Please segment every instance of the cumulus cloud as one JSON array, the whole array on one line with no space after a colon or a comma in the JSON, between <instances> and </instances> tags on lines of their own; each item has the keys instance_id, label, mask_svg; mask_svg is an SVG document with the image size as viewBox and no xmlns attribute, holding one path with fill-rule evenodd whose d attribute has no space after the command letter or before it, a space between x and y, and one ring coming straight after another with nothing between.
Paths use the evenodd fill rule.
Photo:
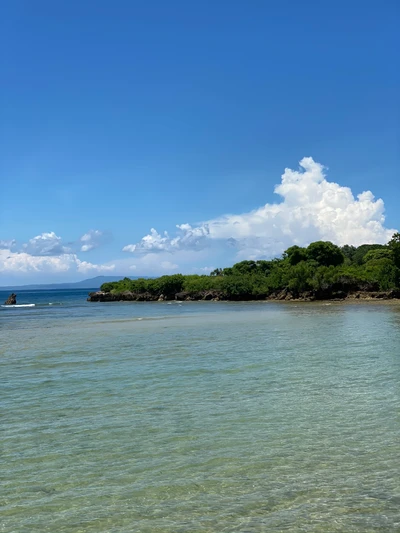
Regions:
<instances>
[{"instance_id":1,"label":"cumulus cloud","mask_svg":"<svg viewBox=\"0 0 400 533\"><path fill-rule=\"evenodd\" d=\"M49 232L47 233L43 233L31 239L23 245L23 251L30 255L35 256L57 256L68 253L72 250L62 244L62 239L53 232Z\"/></svg>"},{"instance_id":2,"label":"cumulus cloud","mask_svg":"<svg viewBox=\"0 0 400 533\"><path fill-rule=\"evenodd\" d=\"M79 274L96 273L100 274L115 271L115 264L96 264L81 260L71 248L64 245L61 238L53 232L45 232L34 237L18 248L15 240L0 240L0 273L19 275L30 274L57 274L62 273ZM96 247L105 239L105 234L97 230L91 230L79 240L81 251L86 251Z\"/></svg>"},{"instance_id":3,"label":"cumulus cloud","mask_svg":"<svg viewBox=\"0 0 400 533\"><path fill-rule=\"evenodd\" d=\"M129 252L145 253L154 252L174 252L180 250L195 250L202 249L206 244L206 240L209 235L209 230L206 224L194 228L187 224L176 225L178 232L177 237L171 238L166 231L161 236L153 227L149 234L145 236L136 244L131 244L124 247L122 251Z\"/></svg>"},{"instance_id":4,"label":"cumulus cloud","mask_svg":"<svg viewBox=\"0 0 400 533\"><path fill-rule=\"evenodd\" d=\"M135 244L126 245L123 249L124 252L145 252L166 251L171 245L171 240L166 231L163 236L158 233L154 228L152 228L149 235L144 236L139 243Z\"/></svg>"},{"instance_id":5,"label":"cumulus cloud","mask_svg":"<svg viewBox=\"0 0 400 533\"><path fill-rule=\"evenodd\" d=\"M87 273L92 272L99 273L112 272L115 268L115 264L107 265L99 265L82 261L73 253L64 253L57 256L53 255L42 255L42 256L30 254L24 251L14 252L9 249L2 249L0 252L0 273L16 274L41 273L53 274L69 272L74 273Z\"/></svg>"},{"instance_id":6,"label":"cumulus cloud","mask_svg":"<svg viewBox=\"0 0 400 533\"><path fill-rule=\"evenodd\" d=\"M16 246L16 241L14 240L0 240L0 250L7 249L11 249Z\"/></svg>"},{"instance_id":7,"label":"cumulus cloud","mask_svg":"<svg viewBox=\"0 0 400 533\"><path fill-rule=\"evenodd\" d=\"M24 252L12 252L9 250L0 250L0 272L5 273L7 272L14 273L38 271L51 269L57 272L68 270L69 266L65 264L65 262L56 257L47 257L33 256Z\"/></svg>"},{"instance_id":8,"label":"cumulus cloud","mask_svg":"<svg viewBox=\"0 0 400 533\"><path fill-rule=\"evenodd\" d=\"M99 230L90 230L80 238L80 252L87 252L96 248L97 248L103 244L108 240L108 236L106 233Z\"/></svg>"},{"instance_id":9,"label":"cumulus cloud","mask_svg":"<svg viewBox=\"0 0 400 533\"><path fill-rule=\"evenodd\" d=\"M84 273L104 273L111 272L115 270L115 264L104 264L100 265L91 263L86 261L82 261L73 253L77 272Z\"/></svg>"},{"instance_id":10,"label":"cumulus cloud","mask_svg":"<svg viewBox=\"0 0 400 533\"><path fill-rule=\"evenodd\" d=\"M61 237L52 232L45 232L31 239L21 246L17 246L16 240L0 240L0 274L14 280L20 279L26 281L40 281L57 278L75 278L81 275L90 275L103 274L115 272L116 268L116 263L97 264L81 260L75 251L64 245ZM90 238L78 241L80 243L84 242L94 246L104 237L101 232L92 231L87 234Z\"/></svg>"},{"instance_id":11,"label":"cumulus cloud","mask_svg":"<svg viewBox=\"0 0 400 533\"><path fill-rule=\"evenodd\" d=\"M396 230L384 227L384 202L380 199L376 199L370 191L363 192L355 197L349 188L327 180L324 166L316 162L310 157L305 157L300 162L300 170L285 169L280 184L275 187L274 192L282 197L281 202L264 205L250 212L236 215L225 215L194 226L187 224L177 225L177 235L171 238L166 231L161 235L154 229L137 243L124 246L123 251L139 253L174 252L181 250L199 250L216 244L236 248L238 257L269 257L279 255L291 244L306 245L315 240L329 240L339 245L350 244L357 246L366 243L387 243Z\"/></svg>"}]
</instances>

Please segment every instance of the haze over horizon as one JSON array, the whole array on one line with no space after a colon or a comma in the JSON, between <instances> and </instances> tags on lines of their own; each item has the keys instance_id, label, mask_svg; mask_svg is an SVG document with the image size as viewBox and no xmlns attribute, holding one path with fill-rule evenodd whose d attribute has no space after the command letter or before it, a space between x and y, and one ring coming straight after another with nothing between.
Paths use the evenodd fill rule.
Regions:
<instances>
[{"instance_id":1,"label":"haze over horizon","mask_svg":"<svg viewBox=\"0 0 400 533\"><path fill-rule=\"evenodd\" d=\"M115 6L103 1L56 3L45 0L32 4L24 0L3 6L2 44L5 49L1 98L5 103L0 134L3 151L0 186L0 286L77 281L99 275L151 276L170 273L205 273L243 259L276 257L293 244L306 245L315 240L329 240L337 244L386 243L400 227L398 166L399 160L399 9L395 2L339 2L329 6L314 2L272 5L267 2L206 2L194 6L180 1L143 3L122 1Z\"/></svg>"}]
</instances>

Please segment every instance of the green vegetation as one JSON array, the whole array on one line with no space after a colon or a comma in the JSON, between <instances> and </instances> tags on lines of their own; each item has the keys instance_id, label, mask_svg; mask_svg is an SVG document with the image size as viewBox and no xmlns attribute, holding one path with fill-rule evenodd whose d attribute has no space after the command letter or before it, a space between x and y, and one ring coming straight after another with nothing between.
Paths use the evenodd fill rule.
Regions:
<instances>
[{"instance_id":1,"label":"green vegetation","mask_svg":"<svg viewBox=\"0 0 400 533\"><path fill-rule=\"evenodd\" d=\"M151 279L142 279L132 280L126 277L121 281L103 284L101 290L112 295L131 293L137 299L149 300L161 298L168 299L206 299L217 298L235 300L264 299L268 297L278 297L283 293L295 298L303 296L321 299L344 296L350 292L361 291L388 291L400 288L400 234L396 233L387 245L367 244L358 247L348 246L339 247L330 242L320 241L311 243L307 248L293 246L287 249L280 259L254 261L250 260L242 261L228 268L214 270L210 275L186 275L178 274Z\"/></svg>"}]
</instances>

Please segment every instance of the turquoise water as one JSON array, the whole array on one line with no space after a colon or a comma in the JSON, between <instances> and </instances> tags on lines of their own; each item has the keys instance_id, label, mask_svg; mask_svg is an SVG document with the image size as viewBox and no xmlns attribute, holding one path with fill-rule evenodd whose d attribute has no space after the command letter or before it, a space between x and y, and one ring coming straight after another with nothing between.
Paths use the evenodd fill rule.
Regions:
<instances>
[{"instance_id":1,"label":"turquoise water","mask_svg":"<svg viewBox=\"0 0 400 533\"><path fill-rule=\"evenodd\" d=\"M19 293L18 303L37 303L34 308L0 309L0 396L1 408L0 467L0 531L4 533L67 533L334 532L400 532L400 388L400 304L200 303L122 303L98 304L85 302L86 291Z\"/></svg>"}]
</instances>

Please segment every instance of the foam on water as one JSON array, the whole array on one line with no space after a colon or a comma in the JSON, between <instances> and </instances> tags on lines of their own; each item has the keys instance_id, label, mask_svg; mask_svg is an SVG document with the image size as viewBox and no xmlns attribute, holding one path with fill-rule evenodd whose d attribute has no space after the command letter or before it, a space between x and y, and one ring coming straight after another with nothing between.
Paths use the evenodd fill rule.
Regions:
<instances>
[{"instance_id":1,"label":"foam on water","mask_svg":"<svg viewBox=\"0 0 400 533\"><path fill-rule=\"evenodd\" d=\"M0 306L3 308L22 308L31 307L35 307L35 304L31 303L32 304L6 304Z\"/></svg>"}]
</instances>

